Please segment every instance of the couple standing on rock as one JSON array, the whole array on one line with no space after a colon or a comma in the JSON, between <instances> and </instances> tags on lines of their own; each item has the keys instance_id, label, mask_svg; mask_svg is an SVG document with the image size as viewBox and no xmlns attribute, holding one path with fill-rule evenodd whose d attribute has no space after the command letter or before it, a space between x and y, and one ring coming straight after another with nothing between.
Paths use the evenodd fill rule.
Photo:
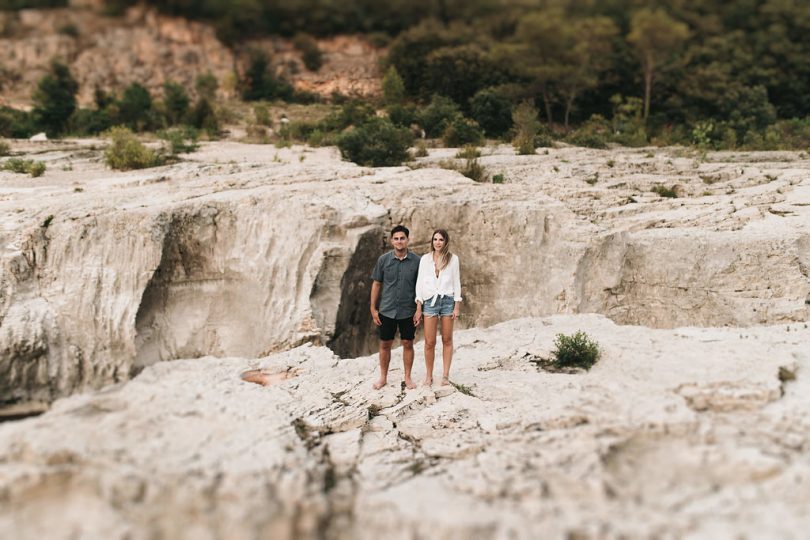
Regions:
<instances>
[{"instance_id":1,"label":"couple standing on rock","mask_svg":"<svg viewBox=\"0 0 810 540\"><path fill-rule=\"evenodd\" d=\"M438 229L432 233L430 251L420 258L408 249L409 231L405 226L399 225L392 229L390 240L393 250L380 256L373 271L370 304L372 318L379 331L380 342L379 351L380 379L373 385L376 390L386 385L393 340L398 328L403 349L404 381L407 388L412 389L417 388L411 378L414 356L413 342L416 328L424 320L425 355L426 375L423 384L430 387L432 382L436 340L439 321L441 326L443 361L442 385L448 385L453 351L452 335L454 322L458 317L462 299L458 256L449 251L450 238L446 230Z\"/></svg>"}]
</instances>

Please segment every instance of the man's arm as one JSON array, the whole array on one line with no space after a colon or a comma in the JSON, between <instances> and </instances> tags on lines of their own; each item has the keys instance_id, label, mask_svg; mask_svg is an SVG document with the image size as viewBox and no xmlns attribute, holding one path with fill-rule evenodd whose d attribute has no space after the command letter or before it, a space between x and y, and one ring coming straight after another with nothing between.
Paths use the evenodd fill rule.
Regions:
<instances>
[{"instance_id":1,"label":"man's arm","mask_svg":"<svg viewBox=\"0 0 810 540\"><path fill-rule=\"evenodd\" d=\"M371 288L370 305L370 309L373 320L375 325L381 326L381 321L379 317L379 312L377 308L379 302L382 282L374 280L373 279Z\"/></svg>"}]
</instances>

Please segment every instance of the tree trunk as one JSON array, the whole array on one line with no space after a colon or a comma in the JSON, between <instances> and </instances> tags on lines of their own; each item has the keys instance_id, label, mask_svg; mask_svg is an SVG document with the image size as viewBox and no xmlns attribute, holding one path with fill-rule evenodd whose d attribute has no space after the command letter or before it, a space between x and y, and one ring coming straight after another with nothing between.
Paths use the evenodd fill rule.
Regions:
<instances>
[{"instance_id":1,"label":"tree trunk","mask_svg":"<svg viewBox=\"0 0 810 540\"><path fill-rule=\"evenodd\" d=\"M551 126L553 121L552 117L552 113L550 96L547 90L543 89L542 93L543 97L546 115L549 126Z\"/></svg>"},{"instance_id":2,"label":"tree trunk","mask_svg":"<svg viewBox=\"0 0 810 540\"><path fill-rule=\"evenodd\" d=\"M651 64L645 67L644 80L645 85L644 104L644 120L648 120L647 119L649 115L651 96L651 91L653 75L653 68Z\"/></svg>"},{"instance_id":3,"label":"tree trunk","mask_svg":"<svg viewBox=\"0 0 810 540\"><path fill-rule=\"evenodd\" d=\"M570 112L572 108L575 97L573 95L568 99L566 101L566 105L564 119L564 125L566 133L569 131L569 118Z\"/></svg>"}]
</instances>

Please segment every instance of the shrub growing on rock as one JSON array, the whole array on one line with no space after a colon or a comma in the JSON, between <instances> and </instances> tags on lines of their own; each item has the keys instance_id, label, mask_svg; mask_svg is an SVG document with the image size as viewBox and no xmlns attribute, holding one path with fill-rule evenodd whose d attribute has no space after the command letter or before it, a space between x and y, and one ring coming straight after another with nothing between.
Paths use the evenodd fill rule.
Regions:
<instances>
[{"instance_id":1,"label":"shrub growing on rock","mask_svg":"<svg viewBox=\"0 0 810 540\"><path fill-rule=\"evenodd\" d=\"M0 157L9 155L11 151L11 147L10 146L7 142L0 140Z\"/></svg>"},{"instance_id":2,"label":"shrub growing on rock","mask_svg":"<svg viewBox=\"0 0 810 540\"><path fill-rule=\"evenodd\" d=\"M161 157L151 150L145 147L128 128L121 126L113 127L108 134L112 141L105 151L105 160L108 166L114 169L121 170L126 170L146 168L156 166L162 163Z\"/></svg>"},{"instance_id":3,"label":"shrub growing on rock","mask_svg":"<svg viewBox=\"0 0 810 540\"><path fill-rule=\"evenodd\" d=\"M418 120L428 137L437 137L441 136L451 121L461 115L459 106L452 99L439 95L434 95L429 105L421 109L418 113Z\"/></svg>"},{"instance_id":4,"label":"shrub growing on rock","mask_svg":"<svg viewBox=\"0 0 810 540\"><path fill-rule=\"evenodd\" d=\"M484 138L483 132L478 124L473 120L465 118L459 115L455 117L449 122L442 135L443 143L449 147L457 147L465 145L478 145L482 143Z\"/></svg>"},{"instance_id":5,"label":"shrub growing on rock","mask_svg":"<svg viewBox=\"0 0 810 540\"><path fill-rule=\"evenodd\" d=\"M196 151L200 145L197 142L198 135L195 128L187 126L182 127L176 127L158 132L158 137L169 144L169 151L172 156L176 156L182 153L188 153Z\"/></svg>"},{"instance_id":6,"label":"shrub growing on rock","mask_svg":"<svg viewBox=\"0 0 810 540\"><path fill-rule=\"evenodd\" d=\"M517 106L512 113L512 117L516 130L515 138L513 140L513 144L520 155L527 155L534 154L536 146L535 139L538 133L540 126L538 119L538 112L531 101L524 101Z\"/></svg>"},{"instance_id":7,"label":"shrub growing on rock","mask_svg":"<svg viewBox=\"0 0 810 540\"><path fill-rule=\"evenodd\" d=\"M510 99L491 88L487 88L478 92L471 98L470 103L471 115L485 131L488 136L493 137L499 137L505 134L512 126L512 103Z\"/></svg>"},{"instance_id":8,"label":"shrub growing on rock","mask_svg":"<svg viewBox=\"0 0 810 540\"><path fill-rule=\"evenodd\" d=\"M554 349L551 353L555 368L578 368L589 370L598 360L601 354L598 344L594 341L585 333L581 331L578 331L572 335L557 334L554 344Z\"/></svg>"},{"instance_id":9,"label":"shrub growing on rock","mask_svg":"<svg viewBox=\"0 0 810 540\"><path fill-rule=\"evenodd\" d=\"M337 144L343 157L361 165L372 166L393 166L398 165L409 158L407 151L414 139L409 129L397 127L386 118L372 117L362 124L350 129L338 137Z\"/></svg>"},{"instance_id":10,"label":"shrub growing on rock","mask_svg":"<svg viewBox=\"0 0 810 540\"><path fill-rule=\"evenodd\" d=\"M46 170L46 165L42 162L31 160L27 160L19 158L11 158L2 164L1 168L8 171L20 174L30 174L31 177L40 177Z\"/></svg>"}]
</instances>

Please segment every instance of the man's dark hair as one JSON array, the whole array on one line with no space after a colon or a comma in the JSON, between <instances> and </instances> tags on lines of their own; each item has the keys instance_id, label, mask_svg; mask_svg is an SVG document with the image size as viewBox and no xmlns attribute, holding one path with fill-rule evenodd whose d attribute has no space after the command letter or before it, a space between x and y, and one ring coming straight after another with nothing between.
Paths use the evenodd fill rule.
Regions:
<instances>
[{"instance_id":1,"label":"man's dark hair","mask_svg":"<svg viewBox=\"0 0 810 540\"><path fill-rule=\"evenodd\" d=\"M409 229L406 227L402 225L396 225L391 231L391 236L392 238L394 234L398 232L403 232L407 238L408 236L409 238Z\"/></svg>"}]
</instances>

